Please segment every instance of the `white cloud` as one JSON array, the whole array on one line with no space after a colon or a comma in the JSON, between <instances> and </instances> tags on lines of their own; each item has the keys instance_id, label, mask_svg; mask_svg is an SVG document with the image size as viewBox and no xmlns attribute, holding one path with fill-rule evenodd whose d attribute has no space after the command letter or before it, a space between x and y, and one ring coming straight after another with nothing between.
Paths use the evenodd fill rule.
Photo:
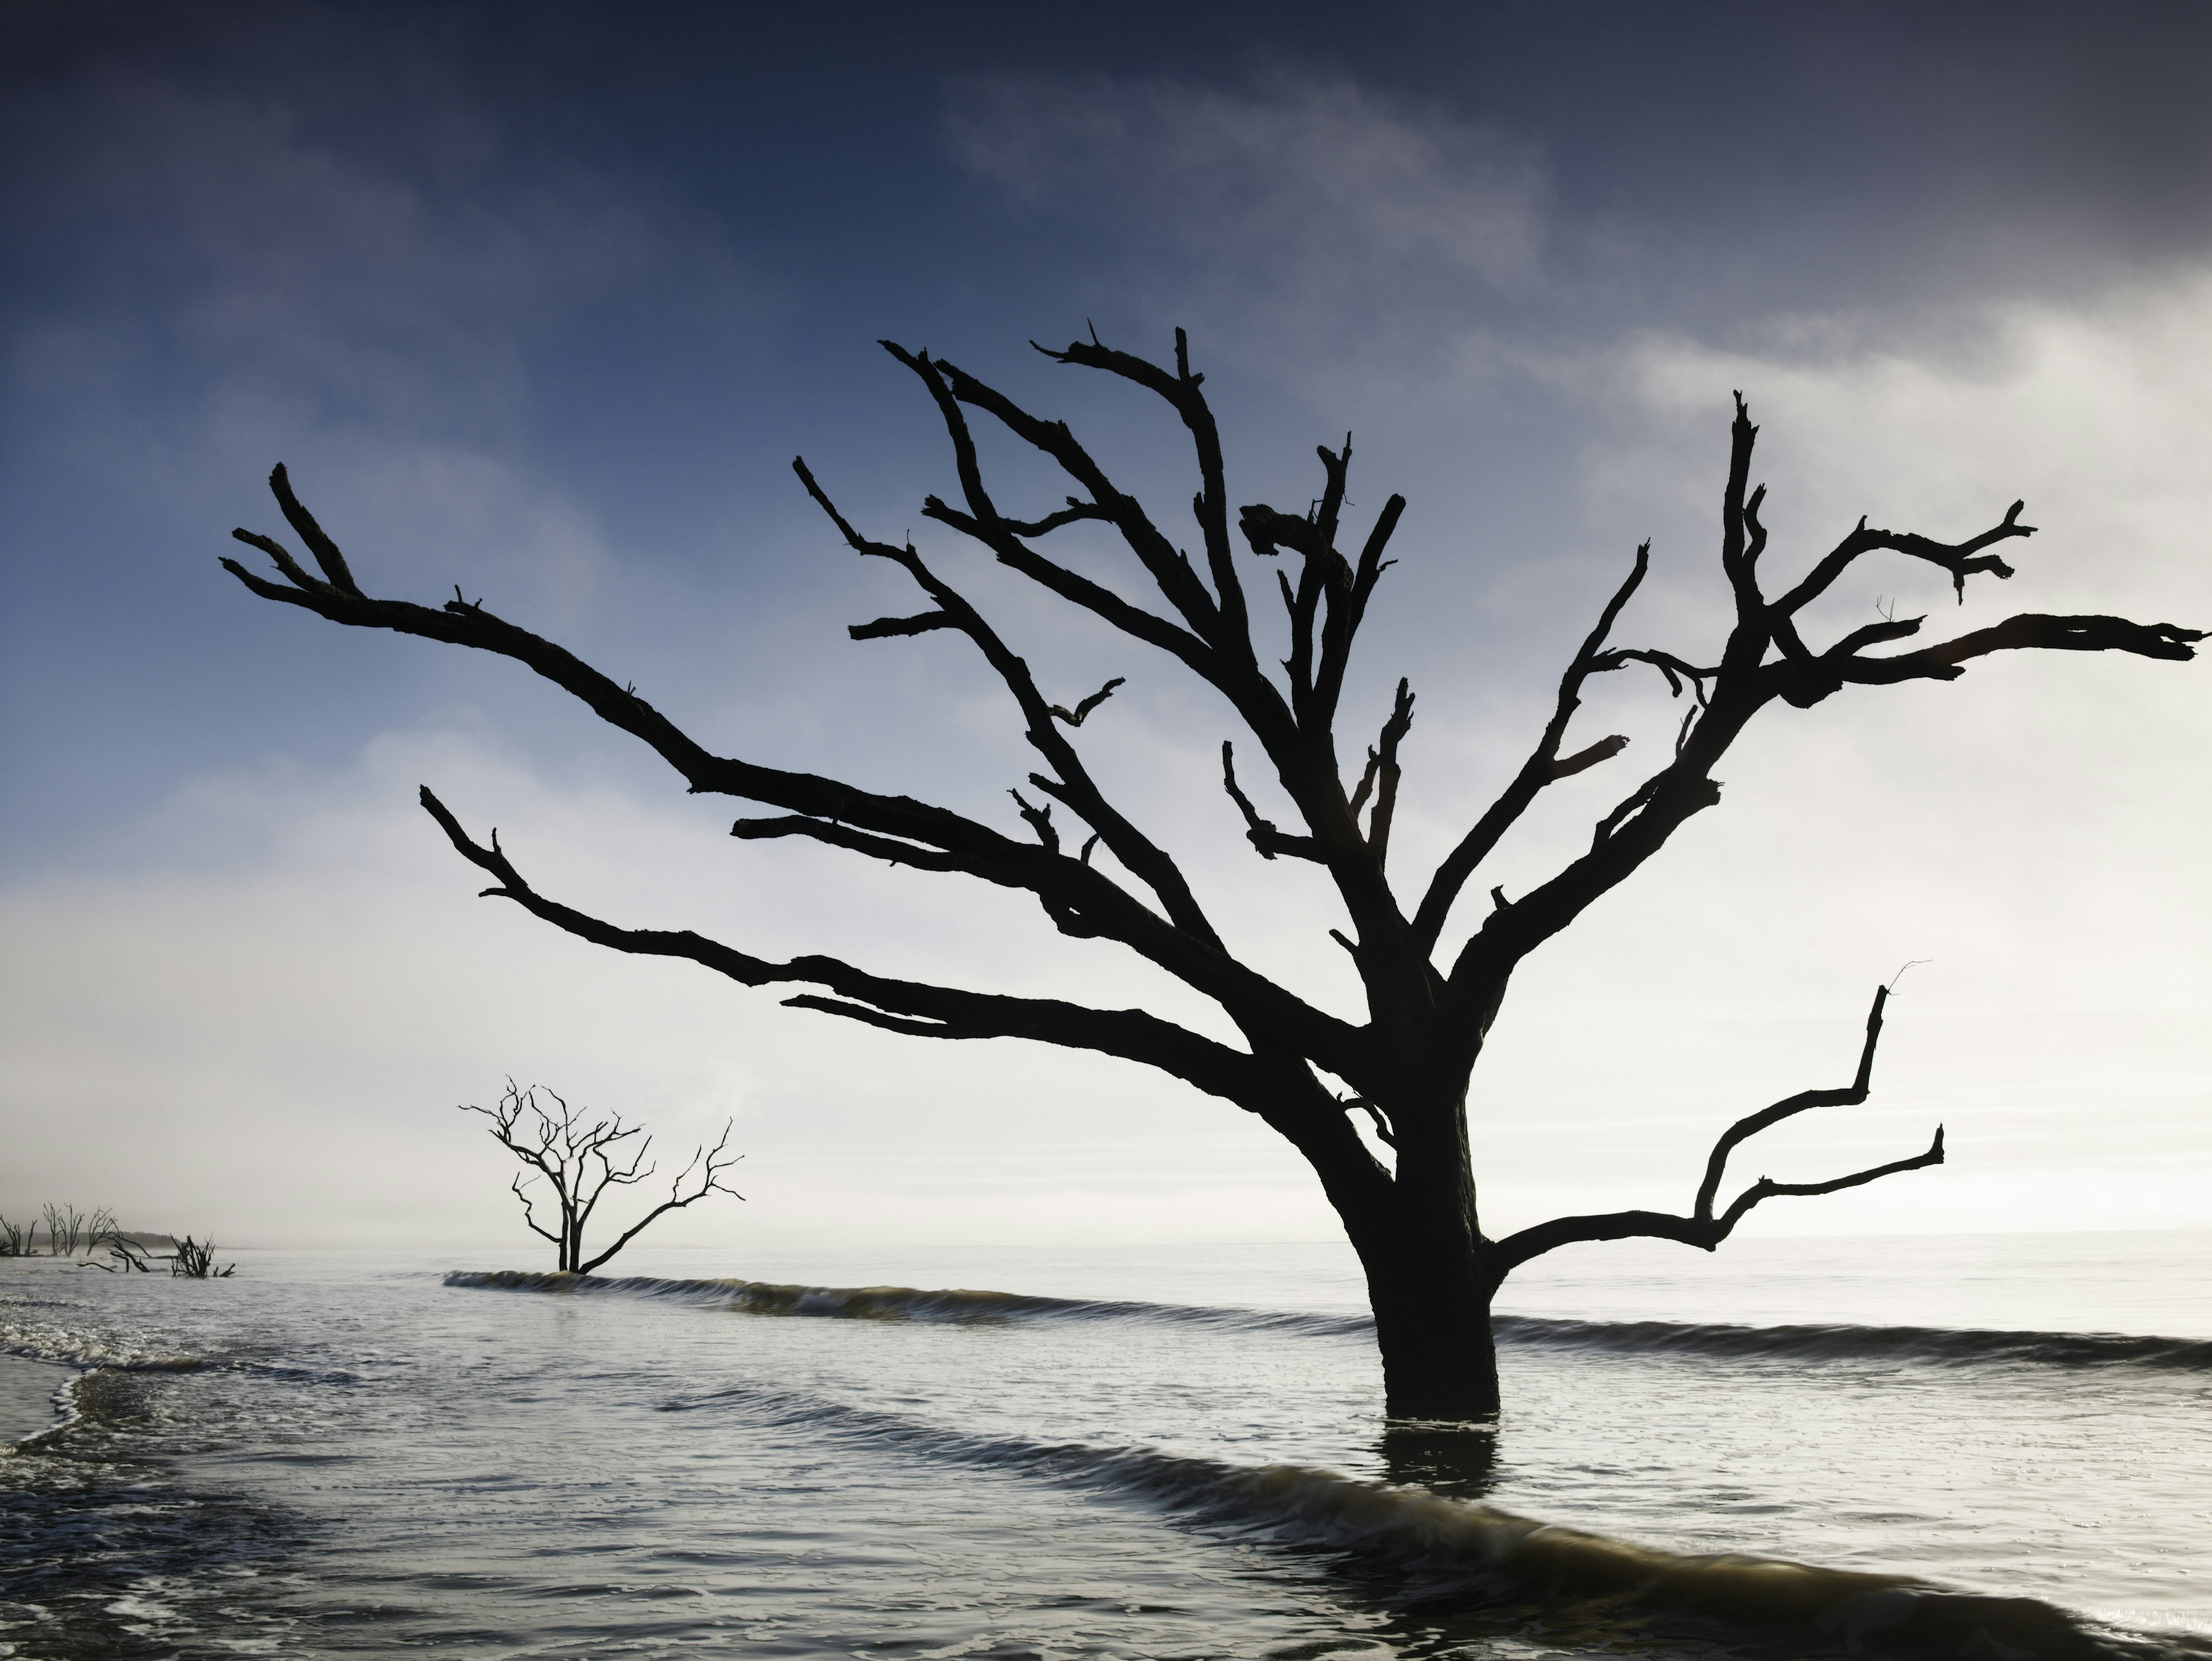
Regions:
<instances>
[{"instance_id":1,"label":"white cloud","mask_svg":"<svg viewBox=\"0 0 2212 1661\"><path fill-rule=\"evenodd\" d=\"M113 1206L138 1226L207 1229L241 1244L363 1242L524 1246L498 1153L453 1104L491 1099L510 1071L593 1105L623 1107L684 1148L734 1115L747 1204L700 1210L656 1228L659 1242L763 1248L818 1243L1242 1237L1326 1232L1328 1215L1289 1150L1250 1117L1128 1066L1016 1044L925 1043L778 1007L779 991L739 989L692 965L629 958L568 939L504 903L471 899L479 882L412 802L416 782L428 778L479 834L490 826L542 890L628 922L697 928L766 956L829 948L878 966L978 986L1061 987L1108 1003L1146 1001L1123 973L957 880L898 879L823 850L732 843L728 806L672 799L647 808L607 788L549 788L508 754L451 731L381 738L337 773L289 768L200 780L74 871L22 882L0 897L1 1050L11 1152L0 1209L13 1216L50 1196Z\"/></svg>"}]
</instances>

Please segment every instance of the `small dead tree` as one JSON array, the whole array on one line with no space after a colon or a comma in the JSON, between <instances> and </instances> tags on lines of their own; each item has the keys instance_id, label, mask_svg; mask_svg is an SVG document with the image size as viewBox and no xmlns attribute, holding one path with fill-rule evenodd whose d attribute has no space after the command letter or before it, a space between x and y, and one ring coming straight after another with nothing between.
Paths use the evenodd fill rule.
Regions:
<instances>
[{"instance_id":1,"label":"small dead tree","mask_svg":"<svg viewBox=\"0 0 2212 1661\"><path fill-rule=\"evenodd\" d=\"M24 1226L10 1223L4 1216L0 1216L0 1256L20 1256L29 1255ZM34 1224L29 1232L35 1233Z\"/></svg>"},{"instance_id":2,"label":"small dead tree","mask_svg":"<svg viewBox=\"0 0 2212 1661\"><path fill-rule=\"evenodd\" d=\"M215 1246L211 1238L204 1244L197 1243L189 1234L177 1244L170 1260L170 1271L173 1278L230 1278L234 1272L235 1263L216 1269L214 1263Z\"/></svg>"},{"instance_id":3,"label":"small dead tree","mask_svg":"<svg viewBox=\"0 0 2212 1661\"><path fill-rule=\"evenodd\" d=\"M639 1184L654 1175L655 1166L645 1163L653 1140L641 1125L625 1125L617 1111L586 1123L557 1092L543 1090L555 1105L550 1111L538 1099L542 1086L518 1088L511 1078L496 1108L464 1104L459 1110L480 1114L491 1121L490 1132L531 1173L514 1176L511 1189L524 1206L527 1226L556 1246L558 1272L589 1274L610 1261L650 1224L669 1212L685 1208L714 1192L744 1199L721 1178L743 1157L726 1151L733 1122L727 1122L716 1145L699 1147L671 1185L670 1196L617 1237L608 1248L586 1259L584 1241L586 1226L607 1189ZM538 1220L530 1188L541 1178L550 1187L557 1222L550 1228Z\"/></svg>"},{"instance_id":4,"label":"small dead tree","mask_svg":"<svg viewBox=\"0 0 2212 1661\"><path fill-rule=\"evenodd\" d=\"M1877 994L1853 1084L1798 1095L1735 1123L1714 1147L1689 1214L1630 1211L1563 1217L1495 1238L1481 1228L1468 1138L1468 1084L1518 967L1640 868L1723 794L1715 770L1754 719L1914 682L1950 682L1992 654L2066 652L2188 660L2203 630L2103 615L2020 614L1941 640L1921 636L1926 618L1889 615L1856 628L1823 623L1820 601L1864 560L1887 556L1939 572L1961 597L1969 580L2014 575L1999 550L2033 534L2015 502L1996 524L1955 544L1857 523L1829 551L1771 551L1751 471L1757 430L1737 396L1718 521L1717 569L1731 612L1723 636L1686 654L1610 640L1650 568L1646 543L1570 660L1527 757L1432 872L1387 867L1414 695L1402 679L1363 768L1342 766L1337 724L1352 652L1407 502L1391 495L1363 536L1344 524L1351 446L1319 448L1322 490L1294 510L1231 503L1218 429L1179 330L1170 365L1082 340L1045 357L1127 382L1160 399L1193 443L1196 488L1187 521L1155 514L1117 484L1070 429L942 358L883 343L917 382L948 437L957 490L920 509L1008 569L1206 685L1249 748L1244 782L1224 740L1222 785L1256 855L1316 864L1334 885L1363 1009L1355 1019L1321 1008L1233 953L1173 855L1109 800L1075 741L1119 678L1073 705L1054 702L1017 649L909 544L873 539L844 516L802 459L793 469L848 550L906 574L924 609L852 626L853 639L962 642L1003 684L1037 766L1014 801L1027 834L918 799L716 753L617 678L461 594L437 606L370 596L277 466L270 489L319 575L276 538L240 528L234 535L275 563L273 576L222 563L253 595L350 627L392 630L514 659L659 755L690 791L766 805L774 813L735 820L738 839L804 838L866 859L1026 891L1061 934L1116 945L1173 976L1217 1007L1237 1035L1227 1042L1150 1013L896 979L823 954L770 961L688 929L634 928L584 913L536 889L492 836L481 844L426 787L421 804L497 896L574 936L619 952L690 960L745 986L799 985L787 1005L939 1041L1015 1037L1147 1064L1260 1118L1309 1162L1363 1263L1393 1417L1466 1420L1498 1409L1490 1308L1504 1279L1534 1256L1571 1242L1656 1236L1711 1250L1766 1198L1826 1193L1942 1161L1941 1130L1923 1153L1820 1183L1757 1182L1723 1207L1717 1193L1727 1157L1747 1135L1795 1112L1866 1099L1885 994ZM1595 819L1589 841L1540 882L1451 926L1478 870L1544 792L1622 753L1620 734L1569 747L1567 732L1593 678L1635 666L1657 672L1686 710L1670 751ZM972 417L1032 451L1066 482L1065 506L1009 510L987 484ZM1044 551L1057 532L1095 526L1119 542L1139 597ZM1268 574L1283 615L1261 630L1245 572ZM1297 818L1285 827L1266 817L1247 785L1279 794Z\"/></svg>"},{"instance_id":5,"label":"small dead tree","mask_svg":"<svg viewBox=\"0 0 2212 1661\"><path fill-rule=\"evenodd\" d=\"M47 1202L42 1208L48 1237L50 1255L56 1256L74 1256L84 1236L88 1220L74 1204L62 1206Z\"/></svg>"}]
</instances>

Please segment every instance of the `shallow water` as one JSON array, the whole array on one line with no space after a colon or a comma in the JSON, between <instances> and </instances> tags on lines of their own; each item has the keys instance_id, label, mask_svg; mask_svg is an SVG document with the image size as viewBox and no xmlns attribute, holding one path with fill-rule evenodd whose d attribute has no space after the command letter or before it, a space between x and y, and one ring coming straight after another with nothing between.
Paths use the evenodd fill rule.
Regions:
<instances>
[{"instance_id":1,"label":"shallow water","mask_svg":"<svg viewBox=\"0 0 2212 1661\"><path fill-rule=\"evenodd\" d=\"M1729 1262L1633 1248L1566 1254L1513 1285L1501 1363L1509 1406L1495 1436L1389 1433L1349 1254L1334 1246L758 1256L736 1266L691 1252L626 1253L629 1279L589 1287L447 1283L444 1260L255 1252L228 1282L111 1277L36 1261L0 1268L0 1348L82 1368L75 1421L0 1462L0 1639L24 1657L423 1652L454 1655L1650 1655L1872 1653L2211 1653L2212 1465L2212 1238L2133 1234L2006 1241L1750 1242ZM736 1269L752 1287L982 1287L1024 1299L797 1294L724 1284ZM1798 1561L1814 1572L1689 1561L1716 1554ZM2181 1342L2080 1342L2096 1330Z\"/></svg>"}]
</instances>

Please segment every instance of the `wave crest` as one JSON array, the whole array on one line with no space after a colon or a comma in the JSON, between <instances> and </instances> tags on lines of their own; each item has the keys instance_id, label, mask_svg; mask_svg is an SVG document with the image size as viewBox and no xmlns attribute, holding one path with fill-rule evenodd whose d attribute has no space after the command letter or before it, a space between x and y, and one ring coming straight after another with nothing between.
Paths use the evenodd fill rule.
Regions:
<instances>
[{"instance_id":1,"label":"wave crest","mask_svg":"<svg viewBox=\"0 0 2212 1661\"><path fill-rule=\"evenodd\" d=\"M1482 1504L1299 1465L1240 1466L1142 1448L1117 1449L966 1434L804 1394L743 1386L667 1406L670 1412L740 1408L781 1421L930 1457L1139 1497L1192 1524L1291 1548L1334 1553L1364 1575L1385 1574L1430 1597L1474 1593L1490 1604L1526 1605L1531 1619L1594 1618L1644 1625L1686 1617L1735 1633L1854 1654L2004 1657L2012 1661L2100 1661L2212 1655L2188 1636L2135 1636L2098 1631L2049 1603L1955 1592L1910 1577L1837 1570L1747 1555L1682 1555L1539 1521Z\"/></svg>"},{"instance_id":2,"label":"wave crest","mask_svg":"<svg viewBox=\"0 0 2212 1661\"><path fill-rule=\"evenodd\" d=\"M965 1288L927 1289L888 1286L844 1287L755 1282L738 1279L664 1279L647 1276L604 1277L532 1271L455 1271L444 1277L446 1286L562 1293L613 1293L667 1299L744 1313L860 1319L1000 1322L1030 1318L1150 1321L1227 1328L1364 1334L1372 1329L1368 1318L1155 1304L1126 1300L1084 1300Z\"/></svg>"},{"instance_id":3,"label":"wave crest","mask_svg":"<svg viewBox=\"0 0 2212 1661\"><path fill-rule=\"evenodd\" d=\"M2212 1341L2145 1335L1846 1324L1759 1326L1659 1322L1597 1322L1499 1315L1494 1323L1500 1341L1553 1347L1787 1360L1910 1360L1954 1366L2009 1363L2070 1367L2129 1366L2193 1372L2212 1372Z\"/></svg>"},{"instance_id":4,"label":"wave crest","mask_svg":"<svg viewBox=\"0 0 2212 1661\"><path fill-rule=\"evenodd\" d=\"M1759 1326L1656 1321L1610 1322L1500 1314L1493 1321L1501 1344L1784 1361L1898 1360L1958 1366L2006 1364L2078 1367L2122 1366L2212 1373L2212 1340L2141 1335L1848 1324ZM1083 1300L973 1289L926 1289L887 1286L846 1288L720 1279L607 1277L513 1270L449 1273L446 1286L562 1293L610 1293L668 1299L744 1313L861 1319L995 1322L1026 1319L1125 1320L1249 1331L1292 1331L1333 1336L1370 1335L1370 1317L1167 1305L1129 1300Z\"/></svg>"}]
</instances>

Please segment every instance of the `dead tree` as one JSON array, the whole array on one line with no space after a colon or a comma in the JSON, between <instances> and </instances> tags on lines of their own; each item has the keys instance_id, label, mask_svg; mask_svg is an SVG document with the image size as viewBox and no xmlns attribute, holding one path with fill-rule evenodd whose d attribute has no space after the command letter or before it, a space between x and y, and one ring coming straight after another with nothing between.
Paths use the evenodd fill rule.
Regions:
<instances>
[{"instance_id":1,"label":"dead tree","mask_svg":"<svg viewBox=\"0 0 2212 1661\"><path fill-rule=\"evenodd\" d=\"M611 1260L650 1224L670 1211L683 1209L716 1192L744 1199L720 1179L741 1157L726 1152L732 1121L713 1147L700 1147L671 1185L670 1198L660 1202L598 1255L585 1257L585 1227L607 1189L641 1183L653 1175L654 1166L644 1164L652 1140L641 1125L624 1125L617 1111L586 1123L556 1092L544 1091L558 1110L549 1112L538 1099L539 1086L519 1090L511 1079L496 1109L465 1104L460 1110L481 1114L491 1121L491 1135L532 1172L514 1176L512 1190L524 1206L527 1226L556 1246L558 1272L589 1274ZM538 1220L529 1186L541 1177L550 1186L557 1221L552 1228Z\"/></svg>"},{"instance_id":2,"label":"dead tree","mask_svg":"<svg viewBox=\"0 0 2212 1661\"><path fill-rule=\"evenodd\" d=\"M60 1206L47 1202L42 1208L49 1241L49 1255L55 1256L73 1256L84 1236L88 1220L73 1204Z\"/></svg>"},{"instance_id":3,"label":"dead tree","mask_svg":"<svg viewBox=\"0 0 2212 1661\"><path fill-rule=\"evenodd\" d=\"M884 343L931 399L949 437L958 491L921 510L1060 599L1180 664L1218 693L1296 813L1287 827L1262 816L1223 744L1223 783L1258 855L1321 865L1340 896L1350 931L1334 930L1364 990L1364 1022L1319 1009L1231 954L1174 858L1107 800L1075 746L1075 729L1112 685L1071 709L1053 703L1015 649L912 548L869 538L842 514L802 459L796 474L851 551L906 571L924 606L851 628L854 639L957 636L1002 680L1040 766L1015 800L1027 837L927 802L714 754L625 685L460 593L440 607L369 597L277 467L271 490L319 575L273 538L235 532L276 563L273 577L222 562L252 593L348 625L393 630L512 657L657 751L690 789L765 804L777 812L735 821L739 839L805 838L882 862L966 876L1030 894L1063 934L1115 942L1169 972L1225 1011L1243 1043L1220 1043L1152 1013L893 979L825 955L772 962L690 931L633 928L587 915L534 889L493 836L480 844L426 788L421 803L499 896L579 938L626 952L690 959L747 986L799 984L787 1003L905 1034L942 1039L1014 1037L1145 1062L1255 1115L1295 1146L1316 1171L1365 1269L1392 1415L1455 1420L1490 1414L1498 1403L1489 1311L1498 1286L1520 1263L1569 1242L1654 1235L1711 1250L1765 1198L1831 1191L1941 1161L1943 1147L1822 1183L1758 1182L1722 1206L1724 1162L1741 1140L1788 1114L1865 1098L1882 1006L1878 994L1852 1085L1797 1096L1740 1122L1721 1138L1687 1215L1633 1211L1559 1219L1497 1239L1481 1230L1466 1126L1468 1083L1516 966L1648 861L1686 822L1721 799L1713 770L1748 723L1777 703L1807 709L1845 690L1956 678L1973 660L2008 650L2108 651L2186 660L2203 631L2107 617L2029 614L1922 644L1923 618L1888 618L1818 642L1806 639L1808 609L1861 559L1885 552L1936 567L1961 594L1969 576L2010 577L1998 547L2031 534L2016 502L1994 526L1955 545L1860 524L1805 566L1778 575L1750 476L1756 430L1736 398L1718 550L1734 621L1711 658L1610 642L1649 566L1647 543L1569 663L1528 757L1431 875L1401 890L1385 867L1414 697L1406 684L1349 784L1334 732L1348 660L1406 502L1393 495L1362 537L1342 526L1351 447L1320 449L1321 493L1302 511L1231 506L1217 426L1179 331L1171 368L1085 341L1045 356L1129 381L1163 399L1195 447L1197 558L1104 471L1071 432L947 362ZM1492 887L1487 915L1446 942L1454 907L1485 860L1547 787L1620 754L1620 735L1568 747L1569 727L1591 678L1633 665L1656 671L1687 709L1670 754L1595 821L1587 848L1516 898ZM979 463L970 416L984 417L1055 465L1071 487L1063 505L1028 518L998 507ZM1081 523L1110 531L1156 591L1141 604L1042 551L1054 532ZM1239 558L1263 562L1285 612L1280 671L1256 642ZM1370 1120L1391 1157L1378 1159L1354 1127Z\"/></svg>"},{"instance_id":4,"label":"dead tree","mask_svg":"<svg viewBox=\"0 0 2212 1661\"><path fill-rule=\"evenodd\" d=\"M234 1263L217 1269L214 1263L215 1244L211 1238L204 1244L196 1243L190 1235L177 1243L169 1258L172 1278L230 1278L234 1273Z\"/></svg>"}]
</instances>

